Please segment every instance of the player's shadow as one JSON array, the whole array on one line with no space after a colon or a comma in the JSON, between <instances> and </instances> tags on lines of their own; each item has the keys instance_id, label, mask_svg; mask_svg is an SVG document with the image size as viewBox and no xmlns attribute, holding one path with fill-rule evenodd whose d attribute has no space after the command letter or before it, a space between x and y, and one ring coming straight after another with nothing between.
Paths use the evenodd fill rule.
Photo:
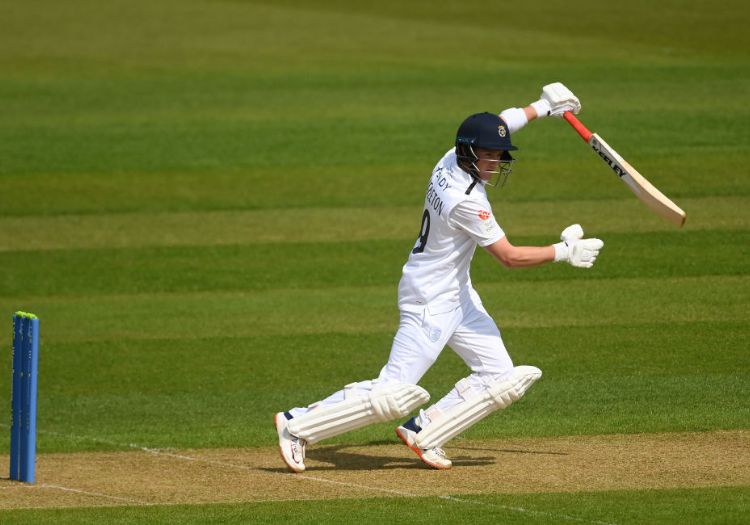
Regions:
<instances>
[{"instance_id":1,"label":"player's shadow","mask_svg":"<svg viewBox=\"0 0 750 525\"><path fill-rule=\"evenodd\" d=\"M309 465L305 472L337 470L385 470L408 469L431 469L404 446L404 455L380 455L376 453L383 443L379 442L371 444L367 454L363 454L352 451L350 445L332 445L307 449L306 457L316 462L325 463L325 465ZM455 456L450 458L455 467L467 467L488 465L495 462L495 457ZM282 468L265 469L263 470L276 471L287 471ZM393 442L385 442L389 445L393 445Z\"/></svg>"}]
</instances>

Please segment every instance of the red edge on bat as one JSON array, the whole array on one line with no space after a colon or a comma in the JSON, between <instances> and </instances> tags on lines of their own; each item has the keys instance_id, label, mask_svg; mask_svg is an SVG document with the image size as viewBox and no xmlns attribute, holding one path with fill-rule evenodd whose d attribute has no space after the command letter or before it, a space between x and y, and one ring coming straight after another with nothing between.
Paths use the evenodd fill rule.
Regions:
<instances>
[{"instance_id":1,"label":"red edge on bat","mask_svg":"<svg viewBox=\"0 0 750 525\"><path fill-rule=\"evenodd\" d=\"M568 122L577 132L583 139L587 143L589 142L593 134L593 133L586 128L575 116L572 112L564 112L563 116Z\"/></svg>"}]
</instances>

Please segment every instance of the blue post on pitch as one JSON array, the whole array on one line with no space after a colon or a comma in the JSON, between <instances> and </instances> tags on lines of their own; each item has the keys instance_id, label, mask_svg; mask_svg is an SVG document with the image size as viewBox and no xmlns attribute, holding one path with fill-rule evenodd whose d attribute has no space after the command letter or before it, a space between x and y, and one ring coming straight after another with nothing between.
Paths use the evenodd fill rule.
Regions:
<instances>
[{"instance_id":1,"label":"blue post on pitch","mask_svg":"<svg viewBox=\"0 0 750 525\"><path fill-rule=\"evenodd\" d=\"M12 384L12 410L10 456L10 479L30 483L35 483L36 439L37 390L39 342L39 319L33 314L18 311L13 316L13 361Z\"/></svg>"}]
</instances>

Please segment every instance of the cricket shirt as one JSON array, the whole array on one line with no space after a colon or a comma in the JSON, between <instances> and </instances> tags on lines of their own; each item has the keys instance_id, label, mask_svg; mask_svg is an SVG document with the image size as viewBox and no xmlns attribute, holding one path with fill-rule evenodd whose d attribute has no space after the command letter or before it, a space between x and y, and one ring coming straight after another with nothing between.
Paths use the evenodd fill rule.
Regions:
<instances>
[{"instance_id":1,"label":"cricket shirt","mask_svg":"<svg viewBox=\"0 0 750 525\"><path fill-rule=\"evenodd\" d=\"M419 235L403 269L398 291L398 303L401 310L419 312L426 308L433 314L451 311L467 300L471 289L470 265L477 245L484 247L500 240L506 235L493 216L484 186L478 182L467 192L474 181L471 175L458 166L454 147L444 155L434 168L426 191Z\"/></svg>"}]
</instances>

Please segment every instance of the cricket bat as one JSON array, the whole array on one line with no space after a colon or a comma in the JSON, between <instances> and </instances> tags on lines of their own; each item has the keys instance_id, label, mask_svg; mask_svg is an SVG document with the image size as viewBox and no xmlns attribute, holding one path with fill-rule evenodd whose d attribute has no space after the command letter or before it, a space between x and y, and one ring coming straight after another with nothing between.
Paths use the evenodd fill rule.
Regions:
<instances>
[{"instance_id":1,"label":"cricket bat","mask_svg":"<svg viewBox=\"0 0 750 525\"><path fill-rule=\"evenodd\" d=\"M610 146L597 134L590 131L578 120L572 112L566 112L562 115L568 122L599 156L631 190L640 200L655 212L678 227L684 226L686 218L686 213L655 187L644 177L628 163Z\"/></svg>"}]
</instances>

